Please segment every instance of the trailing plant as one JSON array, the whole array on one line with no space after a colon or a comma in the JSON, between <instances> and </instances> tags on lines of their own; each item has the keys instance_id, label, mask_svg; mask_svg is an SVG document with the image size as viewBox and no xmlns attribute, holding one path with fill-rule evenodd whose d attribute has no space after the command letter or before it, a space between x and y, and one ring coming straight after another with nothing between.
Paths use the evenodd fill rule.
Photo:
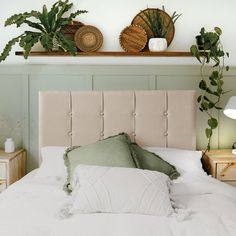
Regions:
<instances>
[{"instance_id":1,"label":"trailing plant","mask_svg":"<svg viewBox=\"0 0 236 236\"><path fill-rule=\"evenodd\" d=\"M211 149L211 141L214 129L218 128L218 121L217 117L212 114L215 109L216 111L221 110L220 103L222 97L227 91L223 90L224 80L224 72L229 70L229 66L225 66L225 57L229 57L229 53L224 52L223 46L220 40L220 36L222 35L222 31L219 27L215 27L213 32L206 32L205 28L201 28L200 35L196 36L197 42L200 42L200 45L192 45L190 49L192 55L196 57L201 64L200 72L201 78L199 83L199 87L202 92L200 96L197 99L199 106L200 111L205 113L208 117L207 124L208 125L205 131L206 137L208 141L206 151ZM210 76L204 75L204 69L206 65L210 65L211 71Z\"/></svg>"},{"instance_id":2,"label":"trailing plant","mask_svg":"<svg viewBox=\"0 0 236 236\"><path fill-rule=\"evenodd\" d=\"M32 48L36 43L40 42L43 47L48 51L51 51L55 43L58 43L58 45L62 50L67 51L72 55L76 55L76 51L77 51L75 43L70 39L65 36L61 31L64 26L69 23L77 16L88 11L84 10L78 10L75 12L68 15L70 16L64 16L72 7L74 3L69 3L69 0L64 1L60 0L54 3L49 11L45 4L43 7L41 12L33 10L34 11L16 14L8 18L5 22L5 26L9 26L15 24L17 28L24 24L38 31L34 31L28 30L16 37L10 40L6 45L3 51L0 56L0 62L5 60L11 51L13 46L17 43L24 49L24 58L27 59L30 52Z\"/></svg>"},{"instance_id":3,"label":"trailing plant","mask_svg":"<svg viewBox=\"0 0 236 236\"><path fill-rule=\"evenodd\" d=\"M170 18L171 18L168 22L163 14L163 10L165 13L165 9L163 5L162 7L162 11L161 10L157 9L148 9L148 11L143 11L144 16L143 17L141 13L140 16L152 32L154 37L157 38L166 38L171 29L172 21L175 25L175 23L179 18L182 14L177 14L176 11L174 12Z\"/></svg>"}]
</instances>

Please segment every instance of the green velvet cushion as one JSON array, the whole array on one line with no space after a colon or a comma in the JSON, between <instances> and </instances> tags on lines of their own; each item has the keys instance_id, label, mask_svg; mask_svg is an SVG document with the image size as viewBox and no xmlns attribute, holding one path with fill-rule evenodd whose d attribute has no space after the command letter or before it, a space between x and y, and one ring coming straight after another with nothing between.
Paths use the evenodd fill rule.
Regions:
<instances>
[{"instance_id":1,"label":"green velvet cushion","mask_svg":"<svg viewBox=\"0 0 236 236\"><path fill-rule=\"evenodd\" d=\"M131 146L136 155L136 157L139 163L141 169L145 169L150 170L161 172L169 176L171 180L172 179L175 179L180 176L180 175L174 166L170 164L157 155L141 148L140 146L134 143Z\"/></svg>"},{"instance_id":2,"label":"green velvet cushion","mask_svg":"<svg viewBox=\"0 0 236 236\"><path fill-rule=\"evenodd\" d=\"M94 165L104 166L123 167L135 168L139 166L134 153L132 153L131 147L131 143L130 139L128 135L124 133L118 135L110 137L92 144L87 145L78 147L72 147L67 149L64 156L65 164L67 167L68 173L68 177L67 182L65 186L65 190L69 192L73 190L72 184L72 179L74 170L79 164Z\"/></svg>"}]
</instances>

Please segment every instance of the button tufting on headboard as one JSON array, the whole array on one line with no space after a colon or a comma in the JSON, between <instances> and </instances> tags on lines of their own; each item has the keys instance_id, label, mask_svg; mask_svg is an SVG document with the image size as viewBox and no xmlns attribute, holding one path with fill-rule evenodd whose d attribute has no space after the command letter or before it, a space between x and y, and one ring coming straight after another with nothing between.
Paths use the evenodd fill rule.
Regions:
<instances>
[{"instance_id":1,"label":"button tufting on headboard","mask_svg":"<svg viewBox=\"0 0 236 236\"><path fill-rule=\"evenodd\" d=\"M195 149L196 145L196 138L195 95L195 91L161 91L156 90L154 91L54 91L40 92L39 97L39 147L53 145L59 146L82 145L94 142L101 139L121 132L125 132L129 134L132 140L143 146L149 146L172 147L190 149Z\"/></svg>"}]
</instances>

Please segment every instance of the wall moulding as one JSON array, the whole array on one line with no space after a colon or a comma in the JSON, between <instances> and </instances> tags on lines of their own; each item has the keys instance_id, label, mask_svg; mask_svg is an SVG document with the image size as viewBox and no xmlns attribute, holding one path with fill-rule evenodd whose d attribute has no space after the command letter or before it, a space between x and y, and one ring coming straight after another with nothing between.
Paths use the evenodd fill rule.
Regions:
<instances>
[{"instance_id":1,"label":"wall moulding","mask_svg":"<svg viewBox=\"0 0 236 236\"><path fill-rule=\"evenodd\" d=\"M177 65L85 65L0 65L0 114L10 118L14 117L14 121L22 121L20 132L17 136L20 144L28 150L28 159L27 164L28 170L36 168L38 164L38 92L42 90L130 90L134 89L141 90L175 90L196 89L198 92L199 74L199 66ZM213 140L212 148L225 148L230 147L235 138L236 122L226 117L219 111L219 126ZM225 96L221 103L223 107L230 96L236 95L236 67L231 67L229 72L225 73L225 89L234 89ZM204 131L205 127L205 116L199 112L197 114L197 147L200 149L205 148L206 142ZM210 72L206 70L205 73Z\"/></svg>"}]
</instances>

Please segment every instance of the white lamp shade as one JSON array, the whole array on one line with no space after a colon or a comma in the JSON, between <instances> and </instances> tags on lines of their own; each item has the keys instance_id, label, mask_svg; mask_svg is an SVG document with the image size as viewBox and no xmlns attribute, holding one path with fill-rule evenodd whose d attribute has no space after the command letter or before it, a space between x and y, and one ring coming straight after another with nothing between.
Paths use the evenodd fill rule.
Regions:
<instances>
[{"instance_id":1,"label":"white lamp shade","mask_svg":"<svg viewBox=\"0 0 236 236\"><path fill-rule=\"evenodd\" d=\"M236 119L236 96L232 96L227 103L223 112L224 112L224 114L230 118L235 119Z\"/></svg>"}]
</instances>

